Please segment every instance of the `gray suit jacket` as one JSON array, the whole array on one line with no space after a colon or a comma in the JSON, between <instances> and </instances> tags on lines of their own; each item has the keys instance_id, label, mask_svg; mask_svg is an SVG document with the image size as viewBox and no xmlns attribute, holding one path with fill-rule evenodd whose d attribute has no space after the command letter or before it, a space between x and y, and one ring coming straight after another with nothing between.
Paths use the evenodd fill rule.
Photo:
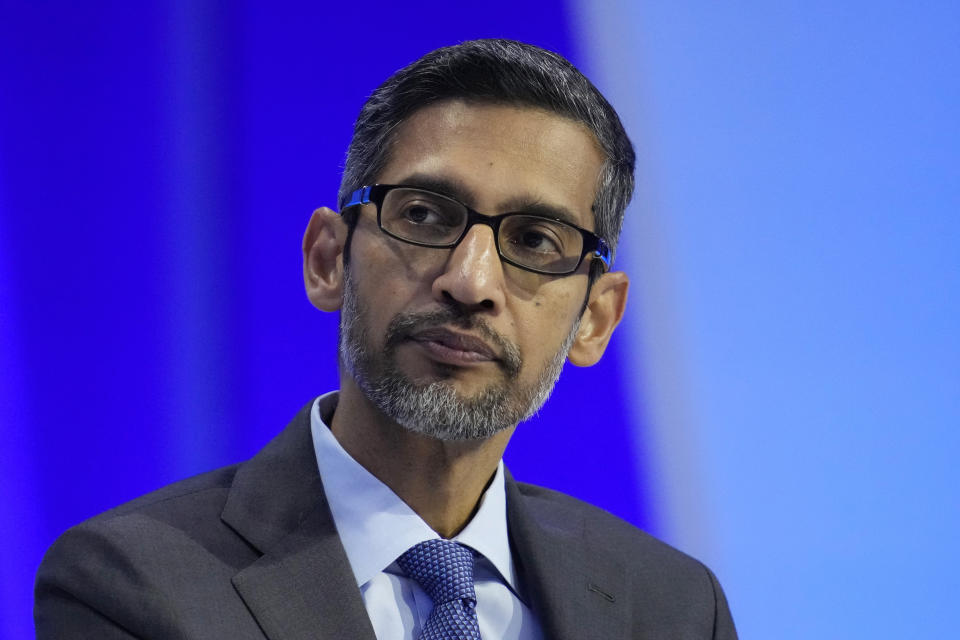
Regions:
<instances>
[{"instance_id":1,"label":"gray suit jacket","mask_svg":"<svg viewBox=\"0 0 960 640\"><path fill-rule=\"evenodd\" d=\"M317 469L311 438L308 406L252 460L173 484L82 523L63 534L48 551L37 575L35 613L37 638L109 638L356 639L374 640L372 628L329 510ZM509 533L521 584L548 638L562 640L638 638L658 639L736 638L734 628L721 587L707 567L605 512L557 492L515 482L508 474L506 485Z\"/></svg>"}]
</instances>

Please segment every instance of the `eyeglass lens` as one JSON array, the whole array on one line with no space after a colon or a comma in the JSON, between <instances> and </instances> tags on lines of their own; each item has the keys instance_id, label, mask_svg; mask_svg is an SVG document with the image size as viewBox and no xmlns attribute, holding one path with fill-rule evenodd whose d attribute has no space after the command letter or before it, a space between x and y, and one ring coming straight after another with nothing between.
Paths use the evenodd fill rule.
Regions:
<instances>
[{"instance_id":1,"label":"eyeglass lens","mask_svg":"<svg viewBox=\"0 0 960 640\"><path fill-rule=\"evenodd\" d=\"M430 192L408 188L398 188L388 191L382 203L380 213L380 225L385 232L400 239L428 246L443 247L453 246L461 237L467 224L469 213L466 207L455 200ZM497 239L498 248L503 257L522 266L549 273L567 273L576 268L582 256L583 238L578 229L564 223L540 217L518 213L505 216L500 221Z\"/></svg>"}]
</instances>

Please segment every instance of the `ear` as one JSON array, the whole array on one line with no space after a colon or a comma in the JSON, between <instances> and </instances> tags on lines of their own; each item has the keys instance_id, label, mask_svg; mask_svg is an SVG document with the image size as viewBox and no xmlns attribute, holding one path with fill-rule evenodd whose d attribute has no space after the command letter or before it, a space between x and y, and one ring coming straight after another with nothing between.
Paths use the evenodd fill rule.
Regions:
<instances>
[{"instance_id":1,"label":"ear","mask_svg":"<svg viewBox=\"0 0 960 640\"><path fill-rule=\"evenodd\" d=\"M616 271L603 274L592 286L586 307L581 317L580 326L573 344L568 354L568 360L576 366L591 366L597 363L603 354L615 328L622 318L626 304L629 281L628 277L624 272Z\"/></svg>"},{"instance_id":2,"label":"ear","mask_svg":"<svg viewBox=\"0 0 960 640\"><path fill-rule=\"evenodd\" d=\"M322 207L313 212L304 234L302 247L303 255L303 269L305 288L308 297L312 304L323 311L334 311L340 308L342 296L343 270L343 251L347 235L347 227L341 216L327 207Z\"/></svg>"}]
</instances>

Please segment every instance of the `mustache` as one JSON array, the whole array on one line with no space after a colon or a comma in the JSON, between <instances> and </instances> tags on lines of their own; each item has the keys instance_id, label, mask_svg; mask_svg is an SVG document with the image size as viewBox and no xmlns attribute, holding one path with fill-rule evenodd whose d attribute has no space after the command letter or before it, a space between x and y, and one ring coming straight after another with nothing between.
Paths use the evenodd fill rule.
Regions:
<instances>
[{"instance_id":1,"label":"mustache","mask_svg":"<svg viewBox=\"0 0 960 640\"><path fill-rule=\"evenodd\" d=\"M426 330L449 326L477 332L484 339L495 346L500 355L497 362L509 378L517 377L522 366L522 359L519 348L490 327L486 322L475 314L451 307L423 312L399 313L390 322L386 330L384 349L389 352L404 342L413 338L413 336Z\"/></svg>"}]
</instances>

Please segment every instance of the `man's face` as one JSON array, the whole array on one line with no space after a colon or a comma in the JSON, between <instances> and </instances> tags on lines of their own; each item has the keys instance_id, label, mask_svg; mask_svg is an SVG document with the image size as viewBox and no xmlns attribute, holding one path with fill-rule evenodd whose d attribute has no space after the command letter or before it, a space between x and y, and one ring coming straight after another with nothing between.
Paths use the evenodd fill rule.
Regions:
<instances>
[{"instance_id":1,"label":"man's face","mask_svg":"<svg viewBox=\"0 0 960 640\"><path fill-rule=\"evenodd\" d=\"M375 205L365 205L358 218L344 285L340 346L342 364L360 388L382 412L410 430L443 439L485 438L530 416L547 400L576 334L579 314L587 292L588 259L573 276L553 277L524 271L500 261L491 227L475 224L455 249L422 248L388 237L377 228ZM410 185L441 191L488 215L520 211L561 216L584 228L593 229L592 205L603 157L592 135L582 125L538 109L447 101L419 110L402 125L389 152L389 162L377 179L377 183Z\"/></svg>"}]
</instances>

